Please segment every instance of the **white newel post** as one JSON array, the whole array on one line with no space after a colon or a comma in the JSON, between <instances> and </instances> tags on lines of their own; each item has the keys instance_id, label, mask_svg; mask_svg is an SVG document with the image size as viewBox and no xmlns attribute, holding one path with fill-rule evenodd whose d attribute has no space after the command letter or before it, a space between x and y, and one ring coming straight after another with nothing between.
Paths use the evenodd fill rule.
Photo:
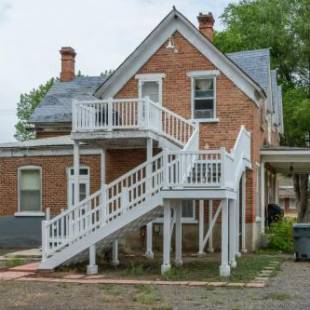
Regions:
<instances>
[{"instance_id":1,"label":"white newel post","mask_svg":"<svg viewBox=\"0 0 310 310\"><path fill-rule=\"evenodd\" d=\"M161 267L161 273L163 274L169 270L170 270L171 266L170 261L170 251L171 243L170 245L171 240L170 236L171 222L171 212L170 201L166 200L165 202L164 200L164 211L163 240L163 263Z\"/></svg>"},{"instance_id":2,"label":"white newel post","mask_svg":"<svg viewBox=\"0 0 310 310\"><path fill-rule=\"evenodd\" d=\"M242 228L241 226L242 234L242 245L241 245L243 254L244 253L247 253L246 244L246 173L244 173L242 177L242 209L241 207L242 215Z\"/></svg>"},{"instance_id":3,"label":"white newel post","mask_svg":"<svg viewBox=\"0 0 310 310\"><path fill-rule=\"evenodd\" d=\"M110 131L112 131L113 125L113 98L109 98L108 101L108 129Z\"/></svg>"},{"instance_id":4,"label":"white newel post","mask_svg":"<svg viewBox=\"0 0 310 310\"><path fill-rule=\"evenodd\" d=\"M118 253L119 254L118 240L114 240L113 242L112 251L112 265L114 266L118 266L120 264L119 259Z\"/></svg>"},{"instance_id":5,"label":"white newel post","mask_svg":"<svg viewBox=\"0 0 310 310\"><path fill-rule=\"evenodd\" d=\"M222 230L221 243L221 261L220 272L220 276L225 277L231 276L230 275L230 271L228 252L228 224L229 226L228 217L228 199L226 199L221 203L223 204L222 211L222 221L221 226Z\"/></svg>"},{"instance_id":6,"label":"white newel post","mask_svg":"<svg viewBox=\"0 0 310 310\"><path fill-rule=\"evenodd\" d=\"M210 228L212 222L213 216L213 200L209 200L208 203L208 222ZM212 228L209 239L208 246L208 250L211 254L212 253L214 252L213 243L213 228Z\"/></svg>"},{"instance_id":7,"label":"white newel post","mask_svg":"<svg viewBox=\"0 0 310 310\"><path fill-rule=\"evenodd\" d=\"M175 237L175 262L176 266L181 266L183 265L182 254L182 210L182 205L183 204L179 203L175 205L176 218Z\"/></svg>"},{"instance_id":8,"label":"white newel post","mask_svg":"<svg viewBox=\"0 0 310 310\"><path fill-rule=\"evenodd\" d=\"M232 268L234 268L237 266L236 257L236 210L236 200L230 200L229 207L229 262Z\"/></svg>"},{"instance_id":9,"label":"white newel post","mask_svg":"<svg viewBox=\"0 0 310 310\"><path fill-rule=\"evenodd\" d=\"M204 200L199 200L199 250L198 255L203 256L201 255L205 255L204 248L203 249L204 237Z\"/></svg>"},{"instance_id":10,"label":"white newel post","mask_svg":"<svg viewBox=\"0 0 310 310\"><path fill-rule=\"evenodd\" d=\"M90 275L97 274L98 272L98 265L96 265L96 246L95 244L89 247L89 265L87 265L87 274Z\"/></svg>"},{"instance_id":11,"label":"white newel post","mask_svg":"<svg viewBox=\"0 0 310 310\"><path fill-rule=\"evenodd\" d=\"M146 189L147 195L146 199L148 200L151 197L149 193L151 192L152 181L151 177L152 173L152 169L151 162L153 154L153 141L150 137L147 140L147 158L146 177L147 177L146 182ZM147 224L146 229L146 251L145 255L149 258L153 258L154 257L152 241L153 241L153 227L152 222Z\"/></svg>"}]
</instances>

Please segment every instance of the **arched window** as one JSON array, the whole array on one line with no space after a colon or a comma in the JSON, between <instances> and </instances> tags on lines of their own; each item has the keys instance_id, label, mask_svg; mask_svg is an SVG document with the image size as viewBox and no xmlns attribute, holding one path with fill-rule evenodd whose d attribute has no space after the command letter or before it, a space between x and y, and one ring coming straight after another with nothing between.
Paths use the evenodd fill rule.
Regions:
<instances>
[{"instance_id":1,"label":"arched window","mask_svg":"<svg viewBox=\"0 0 310 310\"><path fill-rule=\"evenodd\" d=\"M80 168L79 175L79 191L80 201L84 200L90 193L90 171L89 167L85 166L81 166ZM67 190L68 202L68 207L74 205L74 168L70 167L67 172L68 184Z\"/></svg>"},{"instance_id":2,"label":"arched window","mask_svg":"<svg viewBox=\"0 0 310 310\"><path fill-rule=\"evenodd\" d=\"M42 215L42 172L41 167L37 166L23 166L18 168L18 211L16 215L35 215L37 214Z\"/></svg>"}]
</instances>

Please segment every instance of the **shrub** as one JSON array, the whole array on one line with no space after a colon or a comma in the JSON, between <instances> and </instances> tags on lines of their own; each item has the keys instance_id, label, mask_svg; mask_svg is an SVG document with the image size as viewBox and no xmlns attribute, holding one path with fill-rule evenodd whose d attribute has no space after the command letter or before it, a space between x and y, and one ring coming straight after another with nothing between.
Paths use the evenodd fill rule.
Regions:
<instances>
[{"instance_id":1,"label":"shrub","mask_svg":"<svg viewBox=\"0 0 310 310\"><path fill-rule=\"evenodd\" d=\"M268 248L270 249L282 251L288 253L292 253L293 251L293 240L292 233L293 221L285 218L277 222L273 223L272 223L270 227L267 231L268 244Z\"/></svg>"}]
</instances>

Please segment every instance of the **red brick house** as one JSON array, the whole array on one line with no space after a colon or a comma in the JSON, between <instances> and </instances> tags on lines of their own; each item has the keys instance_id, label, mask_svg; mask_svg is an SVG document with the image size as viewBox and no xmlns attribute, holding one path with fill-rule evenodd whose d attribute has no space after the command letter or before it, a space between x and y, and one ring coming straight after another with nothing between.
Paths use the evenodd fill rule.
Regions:
<instances>
[{"instance_id":1,"label":"red brick house","mask_svg":"<svg viewBox=\"0 0 310 310\"><path fill-rule=\"evenodd\" d=\"M182 249L195 250L202 254L207 246L209 250L222 249L221 275L228 275L230 270L236 264L235 257L241 253L255 248L260 235L264 231L265 189L261 182L265 170L274 175L274 170L268 164L261 166L261 149L265 146L279 146L279 134L283 131L281 87L277 85L276 72L270 69L270 57L268 49L239 52L225 55L212 44L214 18L211 13L198 15L199 30L177 10L173 9L123 63L108 77L75 77L75 51L71 48L61 48L61 75L29 119L37 136L33 141L0 144L0 244L29 245L41 242L41 220L47 217L42 223L42 269L52 269L89 249L89 273L96 272L95 256L96 248L113 244L114 263L117 263L118 240L132 249L146 245L146 255L153 256L153 242L163 236L163 272L169 269L172 232L175 225L175 252L177 265L182 263ZM275 184L265 182L267 188L275 191ZM146 235L143 242L140 237L141 233Z\"/></svg>"}]
</instances>

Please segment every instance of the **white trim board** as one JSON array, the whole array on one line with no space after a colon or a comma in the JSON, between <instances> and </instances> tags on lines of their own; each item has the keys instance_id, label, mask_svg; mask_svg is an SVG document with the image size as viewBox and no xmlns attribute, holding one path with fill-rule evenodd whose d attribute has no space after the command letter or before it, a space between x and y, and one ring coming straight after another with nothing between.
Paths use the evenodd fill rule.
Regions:
<instances>
[{"instance_id":1,"label":"white trim board","mask_svg":"<svg viewBox=\"0 0 310 310\"><path fill-rule=\"evenodd\" d=\"M163 45L175 32L179 32L182 36L194 46L207 58L228 78L242 91L259 106L260 102L260 98L266 98L266 95L261 87L255 82L227 57L222 53L203 35L199 31L192 23L176 10L172 10L150 34L138 47L100 87L96 90L95 95L103 99L115 96L122 87L127 83L130 78L134 76L143 65L155 54L159 47Z\"/></svg>"}]
</instances>

